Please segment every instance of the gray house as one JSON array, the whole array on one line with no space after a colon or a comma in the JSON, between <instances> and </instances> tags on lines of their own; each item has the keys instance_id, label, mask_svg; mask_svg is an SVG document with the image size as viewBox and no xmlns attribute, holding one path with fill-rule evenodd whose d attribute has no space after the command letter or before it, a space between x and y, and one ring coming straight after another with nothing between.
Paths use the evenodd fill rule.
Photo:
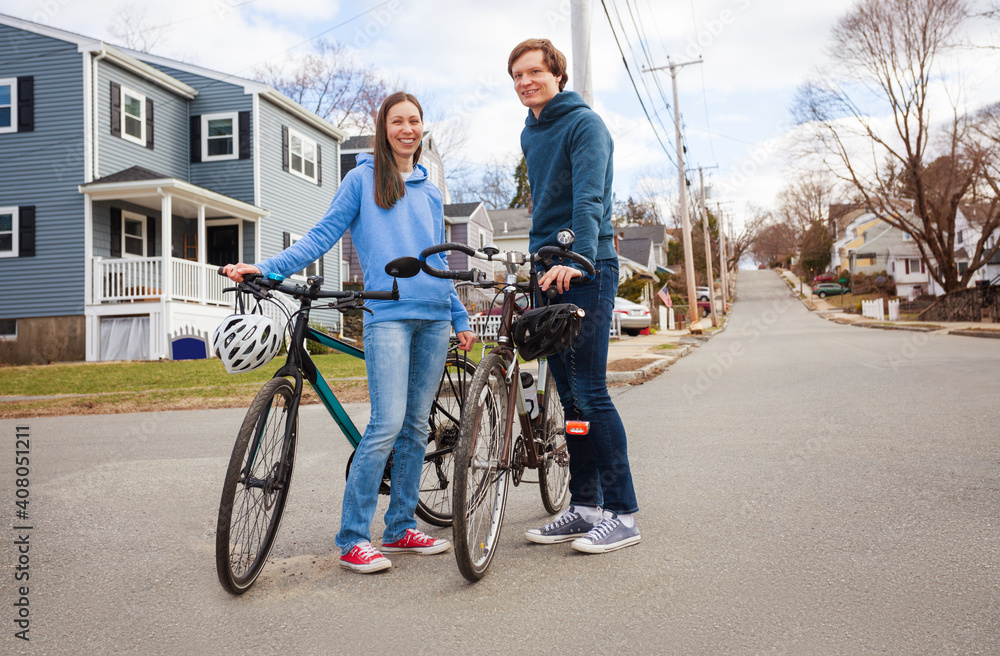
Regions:
<instances>
[{"instance_id":1,"label":"gray house","mask_svg":"<svg viewBox=\"0 0 1000 656\"><path fill-rule=\"evenodd\" d=\"M0 194L0 362L25 363L45 360L176 359L208 356L206 343L218 322L232 310L232 295L221 294L228 281L215 274L219 265L240 260L252 263L272 255L301 237L324 214L339 183L339 146L345 134L266 85L147 54L122 50L97 40L0 14ZM339 247L297 275L325 274L327 288L340 288L341 255ZM340 320L336 312L316 312L315 319L332 327Z\"/></svg>"}]
</instances>

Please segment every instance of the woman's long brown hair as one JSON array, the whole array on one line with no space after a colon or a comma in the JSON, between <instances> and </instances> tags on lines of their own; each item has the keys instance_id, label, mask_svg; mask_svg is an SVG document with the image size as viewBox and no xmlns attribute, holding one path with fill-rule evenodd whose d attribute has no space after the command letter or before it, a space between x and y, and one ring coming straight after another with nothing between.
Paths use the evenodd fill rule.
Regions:
<instances>
[{"instance_id":1,"label":"woman's long brown hair","mask_svg":"<svg viewBox=\"0 0 1000 656\"><path fill-rule=\"evenodd\" d=\"M382 104L377 115L374 151L375 186L375 201L378 206L384 209L391 209L397 201L405 195L405 187L388 140L387 127L387 119L388 111L395 105L401 102L408 101L414 104L417 108L422 122L423 118L422 107L414 96L403 91L399 91L387 97ZM422 143L416 150L413 157L413 164L416 165L422 150Z\"/></svg>"}]
</instances>

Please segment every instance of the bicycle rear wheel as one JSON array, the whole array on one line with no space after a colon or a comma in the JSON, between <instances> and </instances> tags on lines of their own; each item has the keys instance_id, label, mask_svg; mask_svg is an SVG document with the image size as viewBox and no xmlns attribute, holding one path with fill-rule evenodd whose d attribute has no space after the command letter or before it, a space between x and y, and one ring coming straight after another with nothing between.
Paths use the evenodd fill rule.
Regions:
<instances>
[{"instance_id":1,"label":"bicycle rear wheel","mask_svg":"<svg viewBox=\"0 0 1000 656\"><path fill-rule=\"evenodd\" d=\"M509 460L504 452L503 435L509 398L504 372L504 360L498 355L492 352L481 360L470 386L462 418L458 444L455 455L454 508L453 536L458 567L465 578L473 582L482 578L491 563L499 541L510 479Z\"/></svg>"},{"instance_id":2,"label":"bicycle rear wheel","mask_svg":"<svg viewBox=\"0 0 1000 656\"><path fill-rule=\"evenodd\" d=\"M544 424L542 428L542 461L539 468L539 484L543 506L551 514L556 514L565 506L568 499L569 469L569 457L566 447L565 420L564 410L556 388L555 380L550 373L547 377L544 405Z\"/></svg>"},{"instance_id":3,"label":"bicycle rear wheel","mask_svg":"<svg viewBox=\"0 0 1000 656\"><path fill-rule=\"evenodd\" d=\"M290 413L295 391L290 382L283 378L274 378L266 383L251 404L239 432L224 482L217 527L216 562L220 583L228 592L238 595L249 589L260 574L273 545L287 498L292 469L297 431L297 416ZM285 462L283 471L280 463Z\"/></svg>"},{"instance_id":4,"label":"bicycle rear wheel","mask_svg":"<svg viewBox=\"0 0 1000 656\"><path fill-rule=\"evenodd\" d=\"M454 471L454 451L457 442L465 397L476 369L475 364L466 358L453 356L448 358L432 407L429 419L429 438L420 483L419 497L416 513L421 519L435 526L450 526L452 522L452 494L451 483Z\"/></svg>"}]
</instances>

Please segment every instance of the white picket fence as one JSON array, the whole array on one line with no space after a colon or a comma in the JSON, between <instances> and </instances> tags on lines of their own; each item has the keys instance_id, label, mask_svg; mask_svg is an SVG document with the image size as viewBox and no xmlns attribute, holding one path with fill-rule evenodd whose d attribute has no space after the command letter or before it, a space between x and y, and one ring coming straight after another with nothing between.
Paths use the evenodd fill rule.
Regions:
<instances>
[{"instance_id":1,"label":"white picket fence","mask_svg":"<svg viewBox=\"0 0 1000 656\"><path fill-rule=\"evenodd\" d=\"M495 341L497 337L501 317L498 315L487 316L485 315L469 316L470 327L475 334L479 341ZM621 334L620 321L618 314L613 312L610 334L610 338L615 339L620 338Z\"/></svg>"},{"instance_id":2,"label":"white picket fence","mask_svg":"<svg viewBox=\"0 0 1000 656\"><path fill-rule=\"evenodd\" d=\"M862 316L880 321L886 321L883 299L874 299L876 300L862 301ZM897 299L888 301L888 321L899 321L899 309L900 301Z\"/></svg>"},{"instance_id":3,"label":"white picket fence","mask_svg":"<svg viewBox=\"0 0 1000 656\"><path fill-rule=\"evenodd\" d=\"M895 299L888 302L888 321L899 321L899 311L900 303L899 299Z\"/></svg>"}]
</instances>

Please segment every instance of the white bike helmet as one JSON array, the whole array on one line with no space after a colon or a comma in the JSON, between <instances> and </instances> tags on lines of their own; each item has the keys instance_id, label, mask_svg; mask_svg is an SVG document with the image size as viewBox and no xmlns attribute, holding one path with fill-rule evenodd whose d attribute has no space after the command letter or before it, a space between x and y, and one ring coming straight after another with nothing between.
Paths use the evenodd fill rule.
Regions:
<instances>
[{"instance_id":1,"label":"white bike helmet","mask_svg":"<svg viewBox=\"0 0 1000 656\"><path fill-rule=\"evenodd\" d=\"M279 352L282 341L282 330L276 321L262 314L234 314L226 318L216 329L213 335L212 346L215 353L222 361L228 373L235 374L252 371L266 364Z\"/></svg>"}]
</instances>

